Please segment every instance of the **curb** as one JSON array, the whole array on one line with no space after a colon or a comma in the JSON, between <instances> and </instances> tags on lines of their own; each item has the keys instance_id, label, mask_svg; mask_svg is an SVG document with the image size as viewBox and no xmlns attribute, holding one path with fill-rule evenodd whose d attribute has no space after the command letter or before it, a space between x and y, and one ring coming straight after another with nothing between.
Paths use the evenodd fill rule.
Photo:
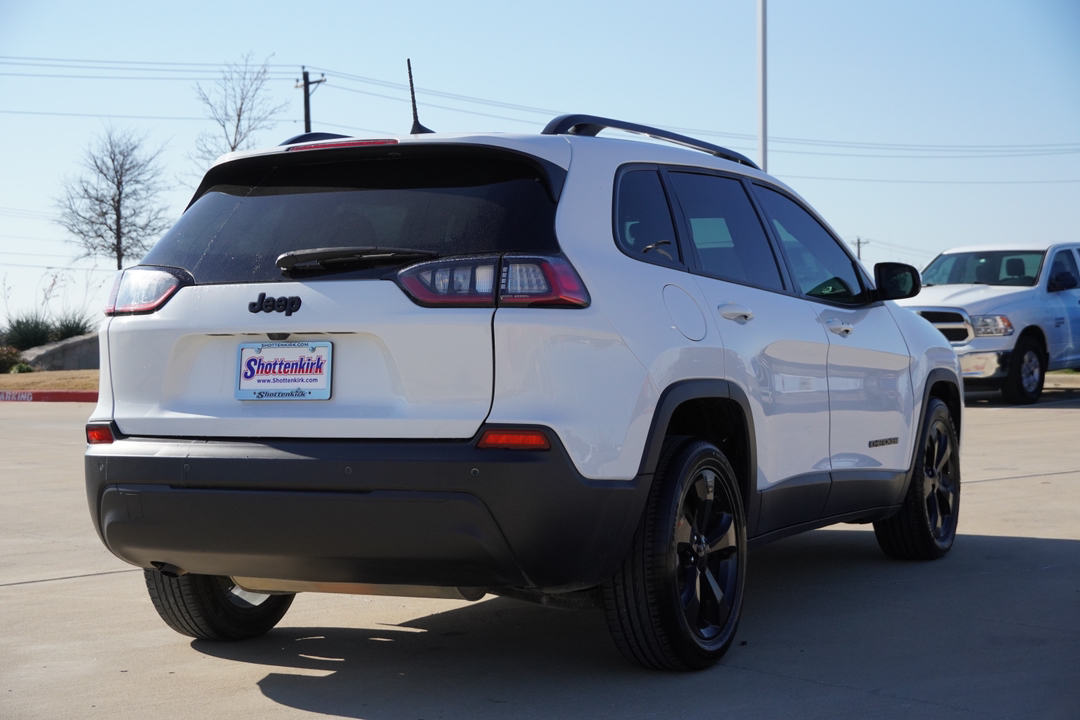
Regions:
<instances>
[{"instance_id":1,"label":"curb","mask_svg":"<svg viewBox=\"0 0 1080 720\"><path fill-rule=\"evenodd\" d=\"M98 391L84 391L14 390L12 391L0 391L0 402L6 401L13 402L98 402Z\"/></svg>"}]
</instances>

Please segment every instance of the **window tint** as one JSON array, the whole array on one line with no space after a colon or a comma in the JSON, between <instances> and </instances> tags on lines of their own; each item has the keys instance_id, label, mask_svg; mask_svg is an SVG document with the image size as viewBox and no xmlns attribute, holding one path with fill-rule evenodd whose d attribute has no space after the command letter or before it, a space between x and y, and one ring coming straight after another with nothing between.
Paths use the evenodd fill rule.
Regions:
<instances>
[{"instance_id":1,"label":"window tint","mask_svg":"<svg viewBox=\"0 0 1080 720\"><path fill-rule=\"evenodd\" d=\"M829 232L809 213L788 197L768 188L757 186L758 196L764 206L777 235L783 244L800 290L808 296L839 303L855 304L865 302L866 294L852 259Z\"/></svg>"},{"instance_id":2,"label":"window tint","mask_svg":"<svg viewBox=\"0 0 1080 720\"><path fill-rule=\"evenodd\" d=\"M724 279L768 289L781 290L783 286L777 264L764 231L741 182L735 179L694 173L672 172L668 173L691 231L691 239L704 272Z\"/></svg>"},{"instance_id":3,"label":"window tint","mask_svg":"<svg viewBox=\"0 0 1080 720\"><path fill-rule=\"evenodd\" d=\"M1051 264L1050 275L1051 279L1058 277L1061 273L1070 273L1075 281L1080 281L1080 274L1077 267L1072 250L1060 250L1055 254Z\"/></svg>"},{"instance_id":4,"label":"window tint","mask_svg":"<svg viewBox=\"0 0 1080 720\"><path fill-rule=\"evenodd\" d=\"M1044 257L1044 252L998 251L978 251L945 254L938 256L922 273L924 285L963 284L977 284L1027 286L1034 286Z\"/></svg>"},{"instance_id":5,"label":"window tint","mask_svg":"<svg viewBox=\"0 0 1080 720\"><path fill-rule=\"evenodd\" d=\"M665 193L658 172L654 170L635 170L624 173L620 178L615 210L617 239L622 250L632 256L646 261L674 265L680 264L680 256L674 227Z\"/></svg>"},{"instance_id":6,"label":"window tint","mask_svg":"<svg viewBox=\"0 0 1080 720\"><path fill-rule=\"evenodd\" d=\"M141 262L187 269L199 283L254 282L287 280L274 263L285 251L327 247L400 247L434 251L442 255L512 251L558 252L554 231L555 206L536 170L515 160L484 158L413 157L354 160L279 166L257 180L236 177L238 185L219 184L202 195Z\"/></svg>"}]
</instances>

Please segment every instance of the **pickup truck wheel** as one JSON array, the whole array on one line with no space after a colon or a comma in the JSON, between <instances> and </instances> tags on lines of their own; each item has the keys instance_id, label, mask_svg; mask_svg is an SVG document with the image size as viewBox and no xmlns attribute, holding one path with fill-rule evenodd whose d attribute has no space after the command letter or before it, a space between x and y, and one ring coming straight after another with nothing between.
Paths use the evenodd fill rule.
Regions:
<instances>
[{"instance_id":1,"label":"pickup truck wheel","mask_svg":"<svg viewBox=\"0 0 1080 720\"><path fill-rule=\"evenodd\" d=\"M959 443L948 407L943 401L934 397L928 406L913 476L901 510L891 517L874 523L875 536L882 550L891 558L912 560L929 560L939 558L948 552L954 541L957 527L960 493Z\"/></svg>"},{"instance_id":2,"label":"pickup truck wheel","mask_svg":"<svg viewBox=\"0 0 1080 720\"><path fill-rule=\"evenodd\" d=\"M1035 338L1025 337L1019 340L1012 354L1009 371L1003 389L1004 399L1013 404L1031 404L1036 402L1041 394L1045 378L1045 353L1040 343Z\"/></svg>"},{"instance_id":3,"label":"pickup truck wheel","mask_svg":"<svg viewBox=\"0 0 1080 720\"><path fill-rule=\"evenodd\" d=\"M603 587L605 615L615 643L626 658L654 669L693 670L709 667L720 659L734 639L742 604L746 561L745 523L739 489L729 462L715 446L703 440L680 438L669 444L657 469L648 504L630 551L619 570Z\"/></svg>"},{"instance_id":4,"label":"pickup truck wheel","mask_svg":"<svg viewBox=\"0 0 1080 720\"><path fill-rule=\"evenodd\" d=\"M179 577L169 577L156 570L144 570L147 588L155 608L166 624L179 633L203 640L241 640L264 634L275 626L285 614L294 599L294 594L271 595L251 592L242 589L226 577L187 574Z\"/></svg>"}]
</instances>

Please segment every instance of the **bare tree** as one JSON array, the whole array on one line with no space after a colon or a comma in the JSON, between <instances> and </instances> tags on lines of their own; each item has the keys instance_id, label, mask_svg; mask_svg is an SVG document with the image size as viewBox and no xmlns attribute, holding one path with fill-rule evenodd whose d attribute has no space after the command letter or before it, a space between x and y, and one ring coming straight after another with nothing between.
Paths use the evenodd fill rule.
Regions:
<instances>
[{"instance_id":1,"label":"bare tree","mask_svg":"<svg viewBox=\"0 0 1080 720\"><path fill-rule=\"evenodd\" d=\"M115 257L118 270L122 269L125 259L146 251L153 239L169 227L166 210L159 200L159 194L167 187L161 182L162 172L159 163L160 150L143 149L145 138L130 131L122 131L109 127L87 152L83 160L84 173L78 179L65 181L63 194L57 201L61 213L57 222L75 237L83 249L82 257L102 256Z\"/></svg>"},{"instance_id":2,"label":"bare tree","mask_svg":"<svg viewBox=\"0 0 1080 720\"><path fill-rule=\"evenodd\" d=\"M251 148L253 133L273 127L275 116L287 109L289 103L273 104L266 95L269 66L269 57L260 65L251 64L251 52L243 56L240 63L227 64L213 87L208 90L197 84L195 88L198 98L203 105L206 115L218 125L219 130L214 132L205 131L198 135L191 158L207 166L224 153Z\"/></svg>"}]
</instances>

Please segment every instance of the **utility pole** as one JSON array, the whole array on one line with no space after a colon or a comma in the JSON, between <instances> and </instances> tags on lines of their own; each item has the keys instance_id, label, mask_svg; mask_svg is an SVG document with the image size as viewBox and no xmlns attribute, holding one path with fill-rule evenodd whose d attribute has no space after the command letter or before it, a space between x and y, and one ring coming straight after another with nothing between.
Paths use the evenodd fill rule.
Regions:
<instances>
[{"instance_id":1,"label":"utility pole","mask_svg":"<svg viewBox=\"0 0 1080 720\"><path fill-rule=\"evenodd\" d=\"M861 261L861 247L864 245L869 244L870 240L863 239L857 235L855 241L857 254L857 258Z\"/></svg>"},{"instance_id":2,"label":"utility pole","mask_svg":"<svg viewBox=\"0 0 1080 720\"><path fill-rule=\"evenodd\" d=\"M303 88L304 92L304 132L307 133L311 132L310 106L310 97L314 89L312 86L315 86L326 81L325 75L323 73L320 79L312 81L309 78L309 73L303 65L302 67L302 83L298 80L294 88Z\"/></svg>"},{"instance_id":3,"label":"utility pole","mask_svg":"<svg viewBox=\"0 0 1080 720\"><path fill-rule=\"evenodd\" d=\"M766 0L758 0L759 61L759 143L760 159L759 163L762 171L767 172L767 57L766 32Z\"/></svg>"}]
</instances>

